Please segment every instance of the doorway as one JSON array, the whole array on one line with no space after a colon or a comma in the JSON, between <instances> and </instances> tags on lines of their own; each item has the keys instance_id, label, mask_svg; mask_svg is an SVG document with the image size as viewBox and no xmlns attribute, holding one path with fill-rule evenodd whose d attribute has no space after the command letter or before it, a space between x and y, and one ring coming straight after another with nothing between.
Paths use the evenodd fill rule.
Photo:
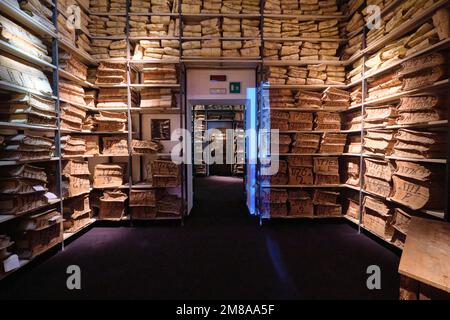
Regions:
<instances>
[{"instance_id":1,"label":"doorway","mask_svg":"<svg viewBox=\"0 0 450 320\"><path fill-rule=\"evenodd\" d=\"M188 150L192 150L192 162L187 168L187 187L188 213L193 209L194 202L203 191L214 190L220 194L225 195L221 190L225 192L232 185L242 197L242 202L247 208L246 213L255 214L255 193L256 167L250 159L256 157L257 142L254 136L248 137L245 130L256 128L257 93L256 86L256 73L254 69L187 69L186 74L186 99L186 126L193 135ZM193 187L202 185L203 190L199 190Z\"/></svg>"}]
</instances>

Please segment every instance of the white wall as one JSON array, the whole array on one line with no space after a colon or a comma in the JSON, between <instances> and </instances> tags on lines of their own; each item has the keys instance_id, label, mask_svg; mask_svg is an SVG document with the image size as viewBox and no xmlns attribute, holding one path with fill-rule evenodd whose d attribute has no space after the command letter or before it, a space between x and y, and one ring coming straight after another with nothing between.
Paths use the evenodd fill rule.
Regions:
<instances>
[{"instance_id":1,"label":"white wall","mask_svg":"<svg viewBox=\"0 0 450 320\"><path fill-rule=\"evenodd\" d=\"M249 69L232 69L234 70L226 69L222 70L220 69L216 70L210 69L187 69L187 100L204 99L212 100L210 99L250 99L247 96L247 88L255 88L255 70ZM241 94L229 94L229 82L241 82ZM210 75L227 75L227 82L218 82L210 81ZM214 94L210 94L210 89L217 89L219 88L225 88L227 93L226 95L220 94L218 95Z\"/></svg>"}]
</instances>

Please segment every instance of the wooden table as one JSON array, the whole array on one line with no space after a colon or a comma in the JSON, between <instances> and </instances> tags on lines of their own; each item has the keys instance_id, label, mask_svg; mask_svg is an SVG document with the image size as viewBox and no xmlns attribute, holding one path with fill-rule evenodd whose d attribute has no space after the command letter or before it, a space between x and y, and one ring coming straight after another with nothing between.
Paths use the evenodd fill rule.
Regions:
<instances>
[{"instance_id":1,"label":"wooden table","mask_svg":"<svg viewBox=\"0 0 450 320\"><path fill-rule=\"evenodd\" d=\"M450 223L445 222L413 217L409 225L408 234L399 268L399 273L422 284L450 293Z\"/></svg>"}]
</instances>

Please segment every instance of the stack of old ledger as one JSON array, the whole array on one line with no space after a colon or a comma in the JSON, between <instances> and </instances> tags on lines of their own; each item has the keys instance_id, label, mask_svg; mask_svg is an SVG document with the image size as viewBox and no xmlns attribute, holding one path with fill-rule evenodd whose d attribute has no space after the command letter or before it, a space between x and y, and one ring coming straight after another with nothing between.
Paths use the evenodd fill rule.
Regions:
<instances>
[{"instance_id":1,"label":"stack of old ledger","mask_svg":"<svg viewBox=\"0 0 450 320\"><path fill-rule=\"evenodd\" d=\"M88 224L91 220L91 212L89 200L89 196L87 193L86 195L67 200L65 203L63 212L64 222L63 221L64 232L70 233L74 233L80 230Z\"/></svg>"},{"instance_id":2,"label":"stack of old ledger","mask_svg":"<svg viewBox=\"0 0 450 320\"><path fill-rule=\"evenodd\" d=\"M314 215L314 207L313 203L312 198L309 192L298 190L288 190L289 216L300 216L304 217L305 216L310 217Z\"/></svg>"},{"instance_id":3,"label":"stack of old ledger","mask_svg":"<svg viewBox=\"0 0 450 320\"><path fill-rule=\"evenodd\" d=\"M52 60L49 54L46 46L41 39L32 34L20 26L8 19L0 15L0 39L7 42L11 45L49 63L51 63Z\"/></svg>"},{"instance_id":4,"label":"stack of old ledger","mask_svg":"<svg viewBox=\"0 0 450 320\"><path fill-rule=\"evenodd\" d=\"M339 113L325 112L317 112L315 117L314 124L314 130L319 131L337 131L341 130L341 118Z\"/></svg>"},{"instance_id":5,"label":"stack of old ledger","mask_svg":"<svg viewBox=\"0 0 450 320\"><path fill-rule=\"evenodd\" d=\"M402 82L399 77L396 71L381 75L383 76L378 76L369 82L369 86L367 98L369 100L382 98L386 96L395 94L399 93L402 89Z\"/></svg>"},{"instance_id":6,"label":"stack of old ledger","mask_svg":"<svg viewBox=\"0 0 450 320\"><path fill-rule=\"evenodd\" d=\"M91 90L87 89L86 91L85 89L85 96L84 98L87 108L94 109L96 108L97 100L98 93L97 90Z\"/></svg>"},{"instance_id":7,"label":"stack of old ledger","mask_svg":"<svg viewBox=\"0 0 450 320\"><path fill-rule=\"evenodd\" d=\"M123 132L126 130L127 118L127 114L124 112L118 112L100 111L99 114L94 115L93 119L95 124L95 131L106 132Z\"/></svg>"},{"instance_id":8,"label":"stack of old ledger","mask_svg":"<svg viewBox=\"0 0 450 320\"><path fill-rule=\"evenodd\" d=\"M19 9L19 5L21 10L22 10L50 30L55 31L55 27L52 21L53 15L53 11L48 1L40 0L22 0L20 1L8 1L14 6Z\"/></svg>"},{"instance_id":9,"label":"stack of old ledger","mask_svg":"<svg viewBox=\"0 0 450 320\"><path fill-rule=\"evenodd\" d=\"M96 164L94 171L93 188L114 188L121 187L123 183L123 179L126 166L126 164L116 163L112 164Z\"/></svg>"},{"instance_id":10,"label":"stack of old ledger","mask_svg":"<svg viewBox=\"0 0 450 320\"><path fill-rule=\"evenodd\" d=\"M343 126L344 130L360 130L362 129L362 125L363 115L362 115L360 110L354 110L343 115Z\"/></svg>"},{"instance_id":11,"label":"stack of old ledger","mask_svg":"<svg viewBox=\"0 0 450 320\"><path fill-rule=\"evenodd\" d=\"M381 105L383 106L369 107L365 108L364 123L365 128L383 127L385 126L394 125L397 113L395 105Z\"/></svg>"},{"instance_id":12,"label":"stack of old ledger","mask_svg":"<svg viewBox=\"0 0 450 320\"><path fill-rule=\"evenodd\" d=\"M345 48L344 49L344 53L343 58L349 58L357 52L362 48L362 29L364 25L364 21L363 17L361 13L357 11L351 11L355 13L345 25L346 36L349 40ZM358 3L358 6L361 6L362 3Z\"/></svg>"},{"instance_id":13,"label":"stack of old ledger","mask_svg":"<svg viewBox=\"0 0 450 320\"><path fill-rule=\"evenodd\" d=\"M182 214L182 200L179 196L174 194L170 194L166 192L162 197L162 198L157 201L157 208L158 216L162 217L171 216L178 216Z\"/></svg>"},{"instance_id":14,"label":"stack of old ledger","mask_svg":"<svg viewBox=\"0 0 450 320\"><path fill-rule=\"evenodd\" d=\"M159 143L151 141L145 140L139 140L133 139L132 142L132 153L135 154L150 154L155 153L162 150L163 146Z\"/></svg>"},{"instance_id":15,"label":"stack of old ledger","mask_svg":"<svg viewBox=\"0 0 450 320\"><path fill-rule=\"evenodd\" d=\"M360 159L357 157L349 157L345 159L344 164L344 173L345 177L344 178L345 184L347 184L353 186L359 186L360 182Z\"/></svg>"},{"instance_id":16,"label":"stack of old ledger","mask_svg":"<svg viewBox=\"0 0 450 320\"><path fill-rule=\"evenodd\" d=\"M16 247L18 255L22 259L31 259L46 251L63 240L62 216L55 208L48 211L28 216L19 223L16 241Z\"/></svg>"},{"instance_id":17,"label":"stack of old ledger","mask_svg":"<svg viewBox=\"0 0 450 320\"><path fill-rule=\"evenodd\" d=\"M286 189L272 189L266 188L268 189L262 189L261 201L264 214L268 217L282 217L288 215L288 208L287 204L288 198L288 193Z\"/></svg>"},{"instance_id":18,"label":"stack of old ledger","mask_svg":"<svg viewBox=\"0 0 450 320\"><path fill-rule=\"evenodd\" d=\"M18 215L23 213L43 206L47 204L47 198L44 196L47 191L47 185L48 181L45 169L25 164L27 165L14 166L0 173L0 215Z\"/></svg>"},{"instance_id":19,"label":"stack of old ledger","mask_svg":"<svg viewBox=\"0 0 450 320\"><path fill-rule=\"evenodd\" d=\"M50 159L54 153L54 140L41 136L35 136L24 134L17 134L15 135L0 136L2 142L0 145L0 160L5 161L14 161L37 160Z\"/></svg>"},{"instance_id":20,"label":"stack of old ledger","mask_svg":"<svg viewBox=\"0 0 450 320\"><path fill-rule=\"evenodd\" d=\"M171 89L157 88L146 88L142 90L141 89L140 98L141 96L140 105L141 108L169 108L176 107L176 101Z\"/></svg>"},{"instance_id":21,"label":"stack of old ledger","mask_svg":"<svg viewBox=\"0 0 450 320\"><path fill-rule=\"evenodd\" d=\"M401 98L400 103L397 108L397 112L398 116L395 122L400 125L408 125L420 123L424 123L446 119L446 112L444 111L448 100L447 96L440 94L442 95L428 95L408 97Z\"/></svg>"},{"instance_id":22,"label":"stack of old ledger","mask_svg":"<svg viewBox=\"0 0 450 320\"><path fill-rule=\"evenodd\" d=\"M0 234L0 275L3 275L9 272L18 268L18 266L14 265L10 265L8 266L7 260L12 259L18 259L18 256L11 251L9 249L14 245L14 241L11 241L11 239L8 235Z\"/></svg>"},{"instance_id":23,"label":"stack of old ledger","mask_svg":"<svg viewBox=\"0 0 450 320\"><path fill-rule=\"evenodd\" d=\"M289 117L289 129L287 130L296 131L309 131L313 129L313 120L314 116L313 113L309 112L290 112L288 113Z\"/></svg>"},{"instance_id":24,"label":"stack of old ledger","mask_svg":"<svg viewBox=\"0 0 450 320\"><path fill-rule=\"evenodd\" d=\"M62 129L66 129L78 131L82 131L82 126L85 120L86 116L86 110L82 108L76 106L69 103L62 103L60 106L61 112L60 117L61 121L60 125Z\"/></svg>"},{"instance_id":25,"label":"stack of old ledger","mask_svg":"<svg viewBox=\"0 0 450 320\"><path fill-rule=\"evenodd\" d=\"M156 189L142 190L135 190L130 191L129 207L131 208L131 215L133 219L140 219L142 220L155 218L157 215L157 202L162 198L163 194L160 190Z\"/></svg>"},{"instance_id":26,"label":"stack of old ledger","mask_svg":"<svg viewBox=\"0 0 450 320\"><path fill-rule=\"evenodd\" d=\"M268 90L264 91L263 95L264 103L264 109L273 108L293 108L295 101L292 90L288 89L276 89L272 90Z\"/></svg>"},{"instance_id":27,"label":"stack of old ledger","mask_svg":"<svg viewBox=\"0 0 450 320\"><path fill-rule=\"evenodd\" d=\"M88 70L87 66L80 62L79 60L72 56L72 54L65 52L60 52L59 55L59 67L63 70L80 79L86 81L87 79L87 74Z\"/></svg>"},{"instance_id":28,"label":"stack of old ledger","mask_svg":"<svg viewBox=\"0 0 450 320\"><path fill-rule=\"evenodd\" d=\"M321 137L320 135L314 134L298 133L294 135L291 152L295 154L303 154L316 153L318 150L320 145Z\"/></svg>"},{"instance_id":29,"label":"stack of old ledger","mask_svg":"<svg viewBox=\"0 0 450 320\"><path fill-rule=\"evenodd\" d=\"M275 185L287 185L289 181L288 170L288 165L286 161L282 160L276 161L271 159L271 163L267 164L279 169L273 174L269 175L269 172L267 167L263 167L266 171L268 173L262 173L264 183L266 184ZM287 136L288 137L290 142L290 138L287 134ZM280 136L280 140L282 139Z\"/></svg>"},{"instance_id":30,"label":"stack of old ledger","mask_svg":"<svg viewBox=\"0 0 450 320\"><path fill-rule=\"evenodd\" d=\"M42 98L31 94L13 94L13 95L2 97L3 102L0 103L2 110L0 114L0 121L15 123L48 127L56 127L56 113L54 100Z\"/></svg>"},{"instance_id":31,"label":"stack of old ledger","mask_svg":"<svg viewBox=\"0 0 450 320\"><path fill-rule=\"evenodd\" d=\"M117 221L121 220L125 212L125 202L128 197L126 194L119 190L115 190L111 191L104 191L103 195L100 199L99 219L104 220L110 220Z\"/></svg>"},{"instance_id":32,"label":"stack of old ledger","mask_svg":"<svg viewBox=\"0 0 450 320\"><path fill-rule=\"evenodd\" d=\"M163 40L141 40L135 47L133 59L138 60L178 60L180 55L179 46L179 40L174 40L165 39Z\"/></svg>"},{"instance_id":33,"label":"stack of old ledger","mask_svg":"<svg viewBox=\"0 0 450 320\"><path fill-rule=\"evenodd\" d=\"M335 157L317 157L313 159L314 161L314 173L315 177L314 182L317 185L336 185L340 184L339 167L339 158Z\"/></svg>"},{"instance_id":34,"label":"stack of old ledger","mask_svg":"<svg viewBox=\"0 0 450 320\"><path fill-rule=\"evenodd\" d=\"M322 99L322 105L325 109L329 110L333 110L340 111L338 110L348 109L350 105L350 93L346 91L334 88L329 87L323 92Z\"/></svg>"},{"instance_id":35,"label":"stack of old ledger","mask_svg":"<svg viewBox=\"0 0 450 320\"><path fill-rule=\"evenodd\" d=\"M446 77L447 73L446 58L444 54L440 53L432 53L430 54L424 55L414 58L403 63L399 76L401 77L403 85L402 90L407 91L428 86Z\"/></svg>"},{"instance_id":36,"label":"stack of old ledger","mask_svg":"<svg viewBox=\"0 0 450 320\"><path fill-rule=\"evenodd\" d=\"M395 143L393 149L392 156L404 158L424 159L433 158L446 158L447 140L444 133L438 133L419 131L414 131L405 129L401 129L394 135Z\"/></svg>"},{"instance_id":37,"label":"stack of old ledger","mask_svg":"<svg viewBox=\"0 0 450 320\"><path fill-rule=\"evenodd\" d=\"M61 100L65 102L75 104L84 107L86 106L86 103L84 99L85 95L84 89L82 86L75 84L71 82L60 80L58 84L59 86L59 95Z\"/></svg>"},{"instance_id":38,"label":"stack of old ledger","mask_svg":"<svg viewBox=\"0 0 450 320\"><path fill-rule=\"evenodd\" d=\"M314 175L313 168L314 170L313 158L309 156L294 156L288 158L288 184L293 186L310 185L314 185Z\"/></svg>"},{"instance_id":39,"label":"stack of old ledger","mask_svg":"<svg viewBox=\"0 0 450 320\"><path fill-rule=\"evenodd\" d=\"M392 218L392 208L383 202L377 199L372 197L366 196L363 203L363 211L362 222L365 228L376 234L384 239L390 241L394 234L394 229L391 224Z\"/></svg>"},{"instance_id":40,"label":"stack of old ledger","mask_svg":"<svg viewBox=\"0 0 450 320\"><path fill-rule=\"evenodd\" d=\"M53 92L48 79L42 70L32 67L0 54L0 70L3 70L0 74L0 80L19 86L25 89L29 89L34 90L44 95L52 96Z\"/></svg>"},{"instance_id":41,"label":"stack of old ledger","mask_svg":"<svg viewBox=\"0 0 450 320\"><path fill-rule=\"evenodd\" d=\"M322 94L320 93L303 90L299 90L296 95L296 100L295 107L301 109L321 109L322 107Z\"/></svg>"},{"instance_id":42,"label":"stack of old ledger","mask_svg":"<svg viewBox=\"0 0 450 320\"><path fill-rule=\"evenodd\" d=\"M151 8L152 4L151 0L130 0L130 5L129 9L130 13L136 14L137 13L147 13L151 12Z\"/></svg>"},{"instance_id":43,"label":"stack of old ledger","mask_svg":"<svg viewBox=\"0 0 450 320\"><path fill-rule=\"evenodd\" d=\"M346 134L324 133L320 146L320 153L343 153L344 151L347 139L347 135Z\"/></svg>"},{"instance_id":44,"label":"stack of old ledger","mask_svg":"<svg viewBox=\"0 0 450 320\"><path fill-rule=\"evenodd\" d=\"M66 135L61 137L61 156L64 158L82 156L86 154L86 143L85 139L71 136L70 135Z\"/></svg>"},{"instance_id":45,"label":"stack of old ledger","mask_svg":"<svg viewBox=\"0 0 450 320\"><path fill-rule=\"evenodd\" d=\"M126 137L117 137L111 136L113 137L103 137L102 139L102 143L103 147L102 152L103 155L128 155L128 142Z\"/></svg>"},{"instance_id":46,"label":"stack of old ledger","mask_svg":"<svg viewBox=\"0 0 450 320\"><path fill-rule=\"evenodd\" d=\"M281 131L289 131L289 112L278 111L276 110L271 109L269 113L265 114L263 121L265 128L269 128L269 123L270 125L270 129L277 129Z\"/></svg>"},{"instance_id":47,"label":"stack of old ledger","mask_svg":"<svg viewBox=\"0 0 450 320\"><path fill-rule=\"evenodd\" d=\"M442 178L445 174L445 168L441 166L431 165L423 165L415 162L399 161L395 161L396 169L392 176L393 182L393 190L391 198L392 200L405 206L413 210L427 209L434 210L442 210L444 206L445 201L444 199L446 195L441 191L445 190L445 182Z\"/></svg>"},{"instance_id":48,"label":"stack of old ledger","mask_svg":"<svg viewBox=\"0 0 450 320\"><path fill-rule=\"evenodd\" d=\"M365 164L364 181L364 189L367 191L382 197L389 197L391 193L391 183L392 179L393 169L389 161L372 159L364 159Z\"/></svg>"},{"instance_id":49,"label":"stack of old ledger","mask_svg":"<svg viewBox=\"0 0 450 320\"><path fill-rule=\"evenodd\" d=\"M318 189L314 191L313 199L313 203L315 207L315 216L325 216L327 217L332 216L338 216L342 215L342 205L338 203L339 199L340 192L328 191Z\"/></svg>"},{"instance_id":50,"label":"stack of old ledger","mask_svg":"<svg viewBox=\"0 0 450 320\"><path fill-rule=\"evenodd\" d=\"M96 13L125 13L126 11L127 4L127 0L90 0L90 8L91 12Z\"/></svg>"},{"instance_id":51,"label":"stack of old ledger","mask_svg":"<svg viewBox=\"0 0 450 320\"><path fill-rule=\"evenodd\" d=\"M127 92L128 92L127 88L101 88L98 93L96 108L100 110L103 109L118 108L122 109L124 108L126 109L128 105L128 96ZM131 108L138 106L138 96L136 92L132 90L131 93Z\"/></svg>"},{"instance_id":52,"label":"stack of old ledger","mask_svg":"<svg viewBox=\"0 0 450 320\"><path fill-rule=\"evenodd\" d=\"M390 130L368 130L364 137L363 147L365 154L380 155L389 155L392 150L394 142L394 132Z\"/></svg>"},{"instance_id":53,"label":"stack of old ledger","mask_svg":"<svg viewBox=\"0 0 450 320\"><path fill-rule=\"evenodd\" d=\"M150 65L144 65L142 72L142 79L144 84L178 84L176 65L166 64L162 65L156 64L152 64Z\"/></svg>"},{"instance_id":54,"label":"stack of old ledger","mask_svg":"<svg viewBox=\"0 0 450 320\"><path fill-rule=\"evenodd\" d=\"M169 187L171 188L180 186L180 166L176 164L171 161L165 160L154 160L151 164L152 181L153 187Z\"/></svg>"},{"instance_id":55,"label":"stack of old ledger","mask_svg":"<svg viewBox=\"0 0 450 320\"><path fill-rule=\"evenodd\" d=\"M362 88L359 86L357 86L350 91L350 98L351 102L350 105L353 106L357 105L362 103Z\"/></svg>"},{"instance_id":56,"label":"stack of old ledger","mask_svg":"<svg viewBox=\"0 0 450 320\"><path fill-rule=\"evenodd\" d=\"M87 161L71 160L63 162L62 173L62 189L63 197L73 197L82 194L90 192L90 173Z\"/></svg>"},{"instance_id":57,"label":"stack of old ledger","mask_svg":"<svg viewBox=\"0 0 450 320\"><path fill-rule=\"evenodd\" d=\"M185 14L197 14L201 13L202 1L203 0L185 0L187 1L182 1L181 6L181 12Z\"/></svg>"},{"instance_id":58,"label":"stack of old ledger","mask_svg":"<svg viewBox=\"0 0 450 320\"><path fill-rule=\"evenodd\" d=\"M364 57L355 61L351 66L351 70L348 70L350 71L346 73L346 80L348 83L352 83L358 81L362 79L362 75L364 63ZM360 86L357 86L353 88L354 90L358 89L361 90Z\"/></svg>"},{"instance_id":59,"label":"stack of old ledger","mask_svg":"<svg viewBox=\"0 0 450 320\"><path fill-rule=\"evenodd\" d=\"M122 63L115 63L101 62L97 69L96 80L96 84L122 84L127 83L127 68L126 64Z\"/></svg>"},{"instance_id":60,"label":"stack of old ledger","mask_svg":"<svg viewBox=\"0 0 450 320\"><path fill-rule=\"evenodd\" d=\"M351 135L348 137L348 141L345 150L346 153L358 154L361 153L362 149L362 140L360 135Z\"/></svg>"}]
</instances>

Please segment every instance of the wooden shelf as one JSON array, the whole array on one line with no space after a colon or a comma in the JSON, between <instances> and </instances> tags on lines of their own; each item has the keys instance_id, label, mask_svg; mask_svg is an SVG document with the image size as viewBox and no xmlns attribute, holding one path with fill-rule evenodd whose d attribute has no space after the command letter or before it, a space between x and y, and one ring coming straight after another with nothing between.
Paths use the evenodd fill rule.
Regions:
<instances>
[{"instance_id":1,"label":"wooden shelf","mask_svg":"<svg viewBox=\"0 0 450 320\"><path fill-rule=\"evenodd\" d=\"M52 70L56 69L56 66L27 52L22 49L16 47L3 40L0 40L0 50L4 51L18 58L22 59L39 67L46 69Z\"/></svg>"},{"instance_id":2,"label":"wooden shelf","mask_svg":"<svg viewBox=\"0 0 450 320\"><path fill-rule=\"evenodd\" d=\"M123 36L91 36L91 39L94 40L114 40L112 41L126 40L126 36L125 35Z\"/></svg>"},{"instance_id":3,"label":"wooden shelf","mask_svg":"<svg viewBox=\"0 0 450 320\"><path fill-rule=\"evenodd\" d=\"M181 88L180 84L130 84L130 87L133 88L137 89L150 88L172 88L177 89Z\"/></svg>"},{"instance_id":4,"label":"wooden shelf","mask_svg":"<svg viewBox=\"0 0 450 320\"><path fill-rule=\"evenodd\" d=\"M220 18L222 17L238 19L249 18L260 18L261 16L260 14L256 14L232 13L221 13L217 14L209 13L199 13L195 14L189 13L181 13L181 17L184 18L216 18L214 17Z\"/></svg>"},{"instance_id":5,"label":"wooden shelf","mask_svg":"<svg viewBox=\"0 0 450 320\"><path fill-rule=\"evenodd\" d=\"M341 85L324 84L318 85L268 85L266 84L262 86L264 90L275 89L289 89L310 90L324 90L328 88L332 88L345 89L347 86L345 84Z\"/></svg>"},{"instance_id":6,"label":"wooden shelf","mask_svg":"<svg viewBox=\"0 0 450 320\"><path fill-rule=\"evenodd\" d=\"M406 206L393 200L392 198L388 197L384 197L368 191L364 189L360 190L365 194L382 200L393 204L397 206L399 206L406 207ZM445 214L443 210L433 210L421 209L419 210L413 210L419 212L420 212L424 214L436 217L444 220Z\"/></svg>"},{"instance_id":7,"label":"wooden shelf","mask_svg":"<svg viewBox=\"0 0 450 320\"><path fill-rule=\"evenodd\" d=\"M58 69L59 74L60 78L62 78L66 80L69 80L83 87L94 88L94 89L99 87L85 80L81 79L66 71L61 69Z\"/></svg>"},{"instance_id":8,"label":"wooden shelf","mask_svg":"<svg viewBox=\"0 0 450 320\"><path fill-rule=\"evenodd\" d=\"M141 114L179 114L181 113L181 109L179 108L157 108L147 107L149 108L144 107L142 108L137 108L140 110L136 110Z\"/></svg>"},{"instance_id":9,"label":"wooden shelf","mask_svg":"<svg viewBox=\"0 0 450 320\"><path fill-rule=\"evenodd\" d=\"M49 131L56 131L59 130L55 127L51 127L32 125L16 123L4 122L0 122L0 127L3 127L8 129L17 130L30 130Z\"/></svg>"},{"instance_id":10,"label":"wooden shelf","mask_svg":"<svg viewBox=\"0 0 450 320\"><path fill-rule=\"evenodd\" d=\"M347 220L358 226L359 226L360 222L359 224L359 220L356 219L346 215L342 216Z\"/></svg>"},{"instance_id":11,"label":"wooden shelf","mask_svg":"<svg viewBox=\"0 0 450 320\"><path fill-rule=\"evenodd\" d=\"M129 37L129 40L132 41L149 40L178 40L181 38L177 37L161 36L162 37L148 36L141 36L139 37Z\"/></svg>"},{"instance_id":12,"label":"wooden shelf","mask_svg":"<svg viewBox=\"0 0 450 320\"><path fill-rule=\"evenodd\" d=\"M371 234L379 239L383 240L384 242L398 249L403 250L402 248L396 245L388 239L384 238L377 234L367 228L362 224L359 226L365 231Z\"/></svg>"},{"instance_id":13,"label":"wooden shelf","mask_svg":"<svg viewBox=\"0 0 450 320\"><path fill-rule=\"evenodd\" d=\"M359 192L360 191L360 187L359 186L355 186L347 184L344 184L344 187L347 188L354 190Z\"/></svg>"},{"instance_id":14,"label":"wooden shelf","mask_svg":"<svg viewBox=\"0 0 450 320\"><path fill-rule=\"evenodd\" d=\"M51 30L46 26L42 24L30 16L24 11L10 3L9 0L2 0L0 3L0 11L19 23L23 27L27 28L41 36L53 38L57 38L56 32L53 30Z\"/></svg>"},{"instance_id":15,"label":"wooden shelf","mask_svg":"<svg viewBox=\"0 0 450 320\"><path fill-rule=\"evenodd\" d=\"M98 110L98 109L90 107L89 106L76 103L62 98L59 98L60 102L67 103L74 106L78 107L82 109L90 111L94 111Z\"/></svg>"},{"instance_id":16,"label":"wooden shelf","mask_svg":"<svg viewBox=\"0 0 450 320\"><path fill-rule=\"evenodd\" d=\"M78 48L73 44L63 38L62 38L58 40L61 48L66 51L73 54L76 57L83 63L87 64L87 65L91 66L98 65L97 60L93 59L87 52Z\"/></svg>"},{"instance_id":17,"label":"wooden shelf","mask_svg":"<svg viewBox=\"0 0 450 320\"><path fill-rule=\"evenodd\" d=\"M178 13L157 13L149 12L141 13L129 12L128 14L131 16L150 16L148 17L155 16L167 16L174 17L178 17L181 15Z\"/></svg>"},{"instance_id":18,"label":"wooden shelf","mask_svg":"<svg viewBox=\"0 0 450 320\"><path fill-rule=\"evenodd\" d=\"M437 82L431 85L407 91L403 91L395 94L390 95L380 98L368 100L363 104L359 104L353 107L359 107L363 105L373 105L382 104L388 102L396 101L403 97L410 96L420 93L425 92L428 90L431 91L448 86L449 84L449 79L445 79Z\"/></svg>"},{"instance_id":19,"label":"wooden shelf","mask_svg":"<svg viewBox=\"0 0 450 320\"><path fill-rule=\"evenodd\" d=\"M341 184L333 185L272 185L262 184L261 187L266 188L288 189L297 188L301 189L302 188L342 188L346 186Z\"/></svg>"},{"instance_id":20,"label":"wooden shelf","mask_svg":"<svg viewBox=\"0 0 450 320\"><path fill-rule=\"evenodd\" d=\"M52 158L45 159L33 160L15 161L4 160L0 160L0 167L3 166L9 166L25 164L32 163L38 163L49 162L58 161L61 159L58 157L50 157Z\"/></svg>"},{"instance_id":21,"label":"wooden shelf","mask_svg":"<svg viewBox=\"0 0 450 320\"><path fill-rule=\"evenodd\" d=\"M262 62L265 66L299 66L318 65L322 64L336 66L345 66L346 62L345 61L323 60L277 60L263 59Z\"/></svg>"},{"instance_id":22,"label":"wooden shelf","mask_svg":"<svg viewBox=\"0 0 450 320\"><path fill-rule=\"evenodd\" d=\"M324 108L320 109L314 108L307 109L301 108L263 108L262 111L267 111L265 112L274 111L284 111L303 112L341 112L346 110L348 109L330 109Z\"/></svg>"},{"instance_id":23,"label":"wooden shelf","mask_svg":"<svg viewBox=\"0 0 450 320\"><path fill-rule=\"evenodd\" d=\"M82 196L89 194L91 194L89 193L93 190L91 188L89 191L83 192L79 194L74 195L65 197L63 197L63 201L68 200Z\"/></svg>"},{"instance_id":24,"label":"wooden shelf","mask_svg":"<svg viewBox=\"0 0 450 320\"><path fill-rule=\"evenodd\" d=\"M395 68L401 66L405 62L417 57L428 53L445 49L450 47L450 39L446 39L435 44L402 59L397 60L386 66L382 68L375 70L372 72L366 72L366 76L357 81L348 84L348 89L356 85L361 84L363 80L370 79L394 69Z\"/></svg>"},{"instance_id":25,"label":"wooden shelf","mask_svg":"<svg viewBox=\"0 0 450 320\"><path fill-rule=\"evenodd\" d=\"M380 39L369 45L366 49L358 51L358 53L352 56L347 62L348 64L352 64L365 55L376 52L387 44L405 35L409 32L415 29L428 19L432 17L431 16L435 11L448 4L448 0L441 0L424 10L417 16L400 25L400 26L393 30L391 32Z\"/></svg>"},{"instance_id":26,"label":"wooden shelf","mask_svg":"<svg viewBox=\"0 0 450 320\"><path fill-rule=\"evenodd\" d=\"M95 218L91 218L89 222L83 226L78 230L72 233L65 232L62 239L67 240L74 236L78 234L82 231L86 229L96 222L97 220Z\"/></svg>"},{"instance_id":27,"label":"wooden shelf","mask_svg":"<svg viewBox=\"0 0 450 320\"><path fill-rule=\"evenodd\" d=\"M260 40L260 37L217 37L204 36L200 37L182 37L181 40L184 41L194 41L211 40L230 41L237 41L256 40Z\"/></svg>"},{"instance_id":28,"label":"wooden shelf","mask_svg":"<svg viewBox=\"0 0 450 320\"><path fill-rule=\"evenodd\" d=\"M312 220L331 219L342 219L345 217L342 215L338 215L340 216L270 216L262 217L262 219L271 220Z\"/></svg>"},{"instance_id":29,"label":"wooden shelf","mask_svg":"<svg viewBox=\"0 0 450 320\"><path fill-rule=\"evenodd\" d=\"M262 39L264 40L262 41L274 41L278 42L282 41L286 41L313 42L339 42L341 43L349 41L347 39L337 38L317 38L297 37L285 37L287 38L279 37L267 37Z\"/></svg>"},{"instance_id":30,"label":"wooden shelf","mask_svg":"<svg viewBox=\"0 0 450 320\"><path fill-rule=\"evenodd\" d=\"M18 93L30 93L43 98L56 100L58 98L57 97L43 93L39 91L29 88L24 87L5 81L1 80L0 83L0 90L3 90Z\"/></svg>"},{"instance_id":31,"label":"wooden shelf","mask_svg":"<svg viewBox=\"0 0 450 320\"><path fill-rule=\"evenodd\" d=\"M53 200L49 200L48 203L40 207L28 210L19 214L15 215L0 215L0 223L8 222L9 221L22 217L31 213L46 209L52 206L61 202L61 199L55 199Z\"/></svg>"},{"instance_id":32,"label":"wooden shelf","mask_svg":"<svg viewBox=\"0 0 450 320\"><path fill-rule=\"evenodd\" d=\"M343 156L343 153L281 153L279 154L272 154L272 156L288 156L286 157L295 156L304 156L321 157L325 157L334 156L336 157Z\"/></svg>"},{"instance_id":33,"label":"wooden shelf","mask_svg":"<svg viewBox=\"0 0 450 320\"><path fill-rule=\"evenodd\" d=\"M113 132L97 131L86 131L82 130L82 131L67 129L60 129L61 133L70 133L83 134L102 135L102 134L107 135L116 135L118 134L123 135L128 134L128 131L117 131Z\"/></svg>"},{"instance_id":34,"label":"wooden shelf","mask_svg":"<svg viewBox=\"0 0 450 320\"><path fill-rule=\"evenodd\" d=\"M297 19L300 21L312 21L333 20L344 20L348 19L348 16L340 14L332 15L315 15L293 14L268 14L264 13L263 16L264 18L277 19Z\"/></svg>"}]
</instances>

